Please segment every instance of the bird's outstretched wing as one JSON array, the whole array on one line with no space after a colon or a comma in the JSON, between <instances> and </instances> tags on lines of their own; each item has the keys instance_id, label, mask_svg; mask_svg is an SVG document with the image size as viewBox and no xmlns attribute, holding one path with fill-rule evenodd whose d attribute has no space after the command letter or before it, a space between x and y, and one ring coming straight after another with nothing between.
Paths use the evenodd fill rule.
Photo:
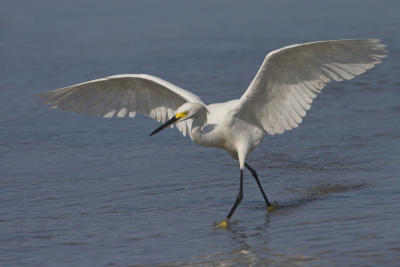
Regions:
<instances>
[{"instance_id":1,"label":"bird's outstretched wing","mask_svg":"<svg viewBox=\"0 0 400 267\"><path fill-rule=\"evenodd\" d=\"M350 79L372 68L386 56L385 46L378 39L367 39L363 40L338 40L315 42L292 45L270 52L266 57L259 70L246 91L240 99L238 103L236 116L254 123L271 135L293 129L299 125L317 94L332 80L341 81L345 79Z\"/></svg>"},{"instance_id":2,"label":"bird's outstretched wing","mask_svg":"<svg viewBox=\"0 0 400 267\"><path fill-rule=\"evenodd\" d=\"M123 117L127 115L132 118L138 113L152 118L163 123L173 116L175 110L186 102L194 102L204 104L199 97L166 81L154 76L143 74L125 74L121 75L116 75L86 82L47 92L38 95L44 103L48 104L53 108L58 108L63 110L102 116L106 118L119 117ZM185 136L187 132L190 119L176 124L181 133Z\"/></svg>"}]
</instances>

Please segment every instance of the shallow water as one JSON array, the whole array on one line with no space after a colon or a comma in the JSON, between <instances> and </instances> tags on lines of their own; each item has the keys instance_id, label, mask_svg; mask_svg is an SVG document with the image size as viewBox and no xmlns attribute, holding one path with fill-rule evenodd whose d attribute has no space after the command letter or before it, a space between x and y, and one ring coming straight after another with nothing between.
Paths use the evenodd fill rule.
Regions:
<instances>
[{"instance_id":1,"label":"shallow water","mask_svg":"<svg viewBox=\"0 0 400 267\"><path fill-rule=\"evenodd\" d=\"M3 0L0 18L0 266L67 266L196 265L341 266L397 265L400 258L400 145L399 18L400 4L396 1L335 1L329 4L318 1L245 2L219 1L203 1L195 3L187 1L70 1L25 1L23 10L20 2ZM389 57L373 70L351 81L330 84L316 100L302 125L297 129L278 136L267 136L261 146L249 157L249 161L258 172L268 196L281 205L275 212L268 213L257 187L249 173L245 172L244 199L234 216L229 230L214 229L213 224L226 216L237 194L239 179L238 165L225 152L196 146L175 130L167 130L151 138L146 136L158 123L145 118L109 120L51 110L36 101L34 95L40 92L108 75L120 73L147 73L159 76L199 95L206 103L218 102L240 97L268 51L290 44L316 40L379 37L388 45Z\"/></svg>"}]
</instances>

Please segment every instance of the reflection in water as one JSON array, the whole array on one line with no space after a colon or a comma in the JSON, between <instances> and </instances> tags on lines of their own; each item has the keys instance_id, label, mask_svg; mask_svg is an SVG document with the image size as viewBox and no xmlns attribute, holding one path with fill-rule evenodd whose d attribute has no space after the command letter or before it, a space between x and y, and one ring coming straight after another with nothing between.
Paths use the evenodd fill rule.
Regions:
<instances>
[{"instance_id":1,"label":"reflection in water","mask_svg":"<svg viewBox=\"0 0 400 267\"><path fill-rule=\"evenodd\" d=\"M290 212L294 212L300 208L312 202L317 201L337 193L343 193L349 191L361 190L367 186L367 183L350 184L338 183L323 184L308 188L302 189L290 189L290 191L301 193L301 197L279 204L278 208L272 212L266 213L265 218L262 223L257 226L249 233L247 228L233 220L229 227L225 229L218 228L217 231L229 232L233 243L240 248L228 253L217 253L196 257L193 261L182 264L177 264L171 263L171 265L182 266L210 265L227 266L236 265L253 266L277 264L295 266L306 264L317 263L322 260L318 257L307 255L302 255L301 253L289 254L278 251L272 248L268 244L268 239L269 223L277 216L287 216ZM262 243L257 246L251 244L248 239L260 238L264 238ZM265 207L261 205L258 209L265 210Z\"/></svg>"},{"instance_id":2,"label":"reflection in water","mask_svg":"<svg viewBox=\"0 0 400 267\"><path fill-rule=\"evenodd\" d=\"M216 253L203 256L196 257L196 259L188 265L220 265L224 266L225 265L242 264L246 266L253 266L259 261L257 257L252 250L252 248L247 241L248 237L243 228L239 227L235 227L234 222L232 225L224 230L222 231L230 232L230 236L235 246L240 248L233 251L228 254L224 253ZM187 266L187 263L183 264Z\"/></svg>"}]
</instances>

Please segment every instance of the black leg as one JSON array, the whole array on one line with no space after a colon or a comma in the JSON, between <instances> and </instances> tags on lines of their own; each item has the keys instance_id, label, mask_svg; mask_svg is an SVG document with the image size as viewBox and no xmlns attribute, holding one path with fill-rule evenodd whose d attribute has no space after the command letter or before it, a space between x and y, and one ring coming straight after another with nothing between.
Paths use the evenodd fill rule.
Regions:
<instances>
[{"instance_id":1,"label":"black leg","mask_svg":"<svg viewBox=\"0 0 400 267\"><path fill-rule=\"evenodd\" d=\"M239 192L237 196L236 200L227 217L227 220L231 220L230 219L235 211L236 209L239 205L243 197L243 171L241 168L240 173L240 187Z\"/></svg>"},{"instance_id":2,"label":"black leg","mask_svg":"<svg viewBox=\"0 0 400 267\"><path fill-rule=\"evenodd\" d=\"M252 175L255 179L262 194L267 205L267 207L270 207L271 205L264 191L260 182L257 174L255 170L247 163L245 163L245 167L250 171Z\"/></svg>"}]
</instances>

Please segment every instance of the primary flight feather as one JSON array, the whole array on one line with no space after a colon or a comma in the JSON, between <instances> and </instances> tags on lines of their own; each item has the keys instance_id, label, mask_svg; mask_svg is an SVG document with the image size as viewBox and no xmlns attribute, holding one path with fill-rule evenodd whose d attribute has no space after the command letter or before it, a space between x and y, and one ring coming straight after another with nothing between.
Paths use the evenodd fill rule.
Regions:
<instances>
[{"instance_id":1,"label":"primary flight feather","mask_svg":"<svg viewBox=\"0 0 400 267\"><path fill-rule=\"evenodd\" d=\"M268 200L256 172L246 161L246 157L262 140L266 134L279 134L297 127L302 121L314 98L331 80L340 81L354 78L380 63L386 55L385 45L378 39L366 39L364 40L337 40L314 42L287 46L269 53L266 57L256 75L241 98L226 102L207 105L197 96L183 89L157 77L145 74L134 74L116 75L70 86L40 94L39 97L53 108L101 116L108 118L128 116L132 118L138 113L148 116L163 124L149 135L153 135L168 126L175 125L184 136L188 134L193 141L199 145L217 147L225 150L239 161L240 173L240 184L238 196L225 221L219 225L225 227L241 201L243 194L243 168L249 169L256 181L267 205L270 209L274 206Z\"/></svg>"}]
</instances>

